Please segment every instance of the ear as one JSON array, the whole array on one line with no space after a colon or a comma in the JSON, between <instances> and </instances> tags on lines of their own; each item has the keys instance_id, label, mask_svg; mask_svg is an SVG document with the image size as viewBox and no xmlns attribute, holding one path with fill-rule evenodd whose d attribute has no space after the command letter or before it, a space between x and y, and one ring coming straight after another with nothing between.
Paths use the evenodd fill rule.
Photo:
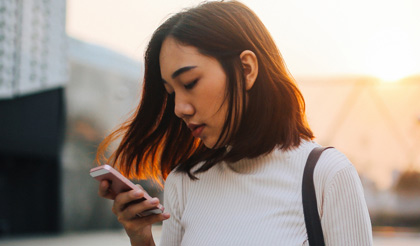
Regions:
<instances>
[{"instance_id":1,"label":"ear","mask_svg":"<svg viewBox=\"0 0 420 246\"><path fill-rule=\"evenodd\" d=\"M253 86L255 82L258 75L258 60L254 52L253 52L249 50L244 50L240 55L241 62L243 67L245 81L246 91L250 90Z\"/></svg>"}]
</instances>

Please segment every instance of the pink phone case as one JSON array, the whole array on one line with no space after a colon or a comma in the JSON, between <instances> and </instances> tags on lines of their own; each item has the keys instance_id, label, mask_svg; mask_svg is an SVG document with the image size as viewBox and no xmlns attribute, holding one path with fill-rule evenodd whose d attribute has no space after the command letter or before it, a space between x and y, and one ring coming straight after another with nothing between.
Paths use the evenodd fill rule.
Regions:
<instances>
[{"instance_id":1,"label":"pink phone case","mask_svg":"<svg viewBox=\"0 0 420 246\"><path fill-rule=\"evenodd\" d=\"M105 180L109 180L111 184L111 190L117 194L131 190L138 190L142 189L134 184L120 173L116 170L110 166L105 164L106 165L99 166L91 169L90 174L93 178L99 181ZM140 214L140 216L144 216L152 214L158 214L162 213L164 209L160 203L155 209L148 210ZM149 200L152 199L146 192L143 199L136 200L136 202L141 202L147 199Z\"/></svg>"}]
</instances>

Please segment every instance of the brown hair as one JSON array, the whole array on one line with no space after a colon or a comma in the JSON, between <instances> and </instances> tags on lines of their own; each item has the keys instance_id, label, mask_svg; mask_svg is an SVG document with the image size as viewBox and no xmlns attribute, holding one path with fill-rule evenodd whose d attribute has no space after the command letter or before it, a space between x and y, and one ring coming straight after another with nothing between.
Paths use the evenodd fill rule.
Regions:
<instances>
[{"instance_id":1,"label":"brown hair","mask_svg":"<svg viewBox=\"0 0 420 246\"><path fill-rule=\"evenodd\" d=\"M111 142L122 137L120 145L110 158L112 164L129 177L144 178L165 179L169 172L177 166L177 171L187 173L191 178L195 178L192 168L199 163L204 163L194 173L204 172L221 161L233 162L246 158L254 158L270 152L275 148L288 149L299 145L302 138L308 140L314 137L306 121L304 99L287 69L281 55L268 31L252 10L237 1L227 1L225 2L209 2L179 13L166 20L153 34L145 54L145 71L142 97L139 107L132 117L104 140L99 147L97 157L98 162L104 158L104 153ZM174 99L165 91L162 81L159 60L160 49L164 40L170 35L182 44L196 47L200 53L216 58L220 63L227 76L227 97L229 112L218 142L232 147L228 151L224 148L207 149L200 140L193 137L190 130L186 126L174 113ZM243 71L239 55L245 50L251 50L257 55L259 69L258 76L251 90L245 91ZM229 139L221 139L221 136L230 136ZM245 93L249 93L245 104ZM239 118L238 112L243 112Z\"/></svg>"}]
</instances>

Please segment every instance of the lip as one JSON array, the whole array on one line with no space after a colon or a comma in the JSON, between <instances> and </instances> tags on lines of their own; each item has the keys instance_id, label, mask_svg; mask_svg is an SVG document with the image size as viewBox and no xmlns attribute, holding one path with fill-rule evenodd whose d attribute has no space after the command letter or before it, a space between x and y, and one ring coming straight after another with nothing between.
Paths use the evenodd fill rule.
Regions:
<instances>
[{"instance_id":1,"label":"lip","mask_svg":"<svg viewBox=\"0 0 420 246\"><path fill-rule=\"evenodd\" d=\"M192 135L197 138L200 136L205 126L205 124L195 124L189 123L191 124L187 124L188 128L192 131Z\"/></svg>"}]
</instances>

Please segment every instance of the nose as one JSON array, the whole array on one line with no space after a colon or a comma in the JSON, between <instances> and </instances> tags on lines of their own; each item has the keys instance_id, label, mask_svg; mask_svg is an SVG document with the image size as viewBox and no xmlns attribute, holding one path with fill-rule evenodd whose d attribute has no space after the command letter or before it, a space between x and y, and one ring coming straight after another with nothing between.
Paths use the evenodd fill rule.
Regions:
<instances>
[{"instance_id":1,"label":"nose","mask_svg":"<svg viewBox=\"0 0 420 246\"><path fill-rule=\"evenodd\" d=\"M191 116L195 113L195 110L192 104L185 98L181 96L176 95L175 98L175 106L174 111L176 116L182 119L187 118Z\"/></svg>"}]
</instances>

